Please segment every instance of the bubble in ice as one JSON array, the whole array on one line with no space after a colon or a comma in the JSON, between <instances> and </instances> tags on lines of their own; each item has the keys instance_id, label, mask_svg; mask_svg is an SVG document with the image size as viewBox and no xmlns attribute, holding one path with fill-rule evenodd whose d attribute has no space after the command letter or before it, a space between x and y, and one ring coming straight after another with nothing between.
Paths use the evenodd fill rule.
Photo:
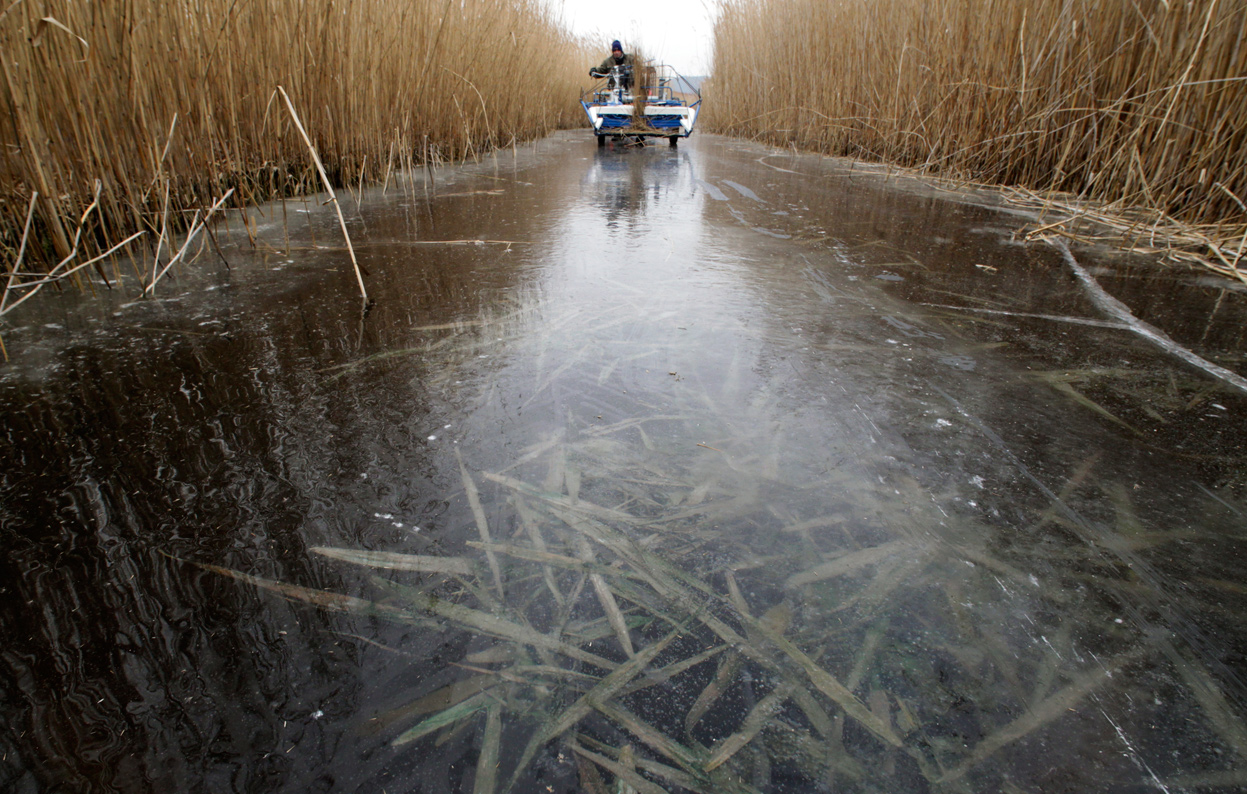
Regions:
<instances>
[{"instance_id":1,"label":"bubble in ice","mask_svg":"<svg viewBox=\"0 0 1247 794\"><path fill-rule=\"evenodd\" d=\"M947 366L964 371L973 371L977 365L976 361L971 357L962 355L942 356L939 361Z\"/></svg>"}]
</instances>

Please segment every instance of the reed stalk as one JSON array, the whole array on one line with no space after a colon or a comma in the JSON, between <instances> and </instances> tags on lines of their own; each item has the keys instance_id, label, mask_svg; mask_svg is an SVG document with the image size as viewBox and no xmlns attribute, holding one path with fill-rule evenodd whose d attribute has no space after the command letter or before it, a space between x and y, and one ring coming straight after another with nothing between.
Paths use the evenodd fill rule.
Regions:
<instances>
[{"instance_id":1,"label":"reed stalk","mask_svg":"<svg viewBox=\"0 0 1247 794\"><path fill-rule=\"evenodd\" d=\"M337 197L314 145L305 130L289 96L283 87L279 85L277 89L281 94L297 129L308 148L311 157L334 206L351 260L361 294L362 300L366 302L368 298L360 269Z\"/></svg>"}]
</instances>

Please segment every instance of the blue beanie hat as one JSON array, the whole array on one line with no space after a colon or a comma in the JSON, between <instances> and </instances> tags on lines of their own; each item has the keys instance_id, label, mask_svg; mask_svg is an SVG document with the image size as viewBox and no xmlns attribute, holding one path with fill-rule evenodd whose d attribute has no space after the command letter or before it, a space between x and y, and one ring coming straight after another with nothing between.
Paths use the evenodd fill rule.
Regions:
<instances>
[{"instance_id":1,"label":"blue beanie hat","mask_svg":"<svg viewBox=\"0 0 1247 794\"><path fill-rule=\"evenodd\" d=\"M612 51L616 50L623 51L622 45L619 40L614 40L611 45L611 49Z\"/></svg>"}]
</instances>

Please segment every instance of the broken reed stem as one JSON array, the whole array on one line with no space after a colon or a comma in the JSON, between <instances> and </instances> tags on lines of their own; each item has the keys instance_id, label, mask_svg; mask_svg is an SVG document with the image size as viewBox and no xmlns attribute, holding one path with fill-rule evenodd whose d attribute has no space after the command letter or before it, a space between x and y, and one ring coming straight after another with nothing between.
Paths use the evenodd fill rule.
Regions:
<instances>
[{"instance_id":1,"label":"broken reed stem","mask_svg":"<svg viewBox=\"0 0 1247 794\"><path fill-rule=\"evenodd\" d=\"M492 540L486 515L480 501L478 492L473 479L464 464L457 449L456 458L459 464L463 486L481 538L486 547L485 551L487 560L493 576L494 582L499 598L506 599L500 566L495 555L492 550Z\"/></svg>"},{"instance_id":2,"label":"broken reed stem","mask_svg":"<svg viewBox=\"0 0 1247 794\"><path fill-rule=\"evenodd\" d=\"M47 284L61 280L87 267L107 258L138 238L144 236L148 232L140 231L131 235L100 254L83 262L62 274L48 276L38 281L15 285L13 289L24 289L30 287L35 287L32 291L7 306L0 315L6 314L26 301Z\"/></svg>"},{"instance_id":3,"label":"broken reed stem","mask_svg":"<svg viewBox=\"0 0 1247 794\"><path fill-rule=\"evenodd\" d=\"M484 118L486 127L489 128L487 104L484 97L474 83L470 80L457 72L446 67L441 67L446 71L465 82L476 94L480 103L482 114ZM492 145L492 139L488 142Z\"/></svg>"},{"instance_id":4,"label":"broken reed stem","mask_svg":"<svg viewBox=\"0 0 1247 794\"><path fill-rule=\"evenodd\" d=\"M295 125L307 146L325 187L329 193L339 220L341 229L347 246L363 301L367 302L368 296L341 209L335 193L326 173L320 158L315 148L307 134L297 113L288 95L283 87L279 85L277 89L281 94L288 108Z\"/></svg>"},{"instance_id":5,"label":"broken reed stem","mask_svg":"<svg viewBox=\"0 0 1247 794\"><path fill-rule=\"evenodd\" d=\"M35 288L10 304L0 313L0 317L18 307L46 285L69 277L84 268L108 258L148 232L136 232L119 243L94 257L58 275L49 275L34 282L27 282L23 284L16 284L11 289L25 289L30 286Z\"/></svg>"},{"instance_id":6,"label":"broken reed stem","mask_svg":"<svg viewBox=\"0 0 1247 794\"><path fill-rule=\"evenodd\" d=\"M206 214L202 223L197 225L199 213L197 209L191 225L191 229L182 247L178 252L155 277L145 290L145 294L154 294L154 289L158 280L181 258L199 232L207 226L213 213L221 207L234 193L234 189L232 188L211 206Z\"/></svg>"},{"instance_id":7,"label":"broken reed stem","mask_svg":"<svg viewBox=\"0 0 1247 794\"><path fill-rule=\"evenodd\" d=\"M11 269L4 294L0 298L0 315L6 311L5 306L10 291L13 287L19 269L23 261L28 241L30 228L33 218L35 207L39 196L38 191L32 191L31 197L25 222L18 254Z\"/></svg>"},{"instance_id":8,"label":"broken reed stem","mask_svg":"<svg viewBox=\"0 0 1247 794\"><path fill-rule=\"evenodd\" d=\"M153 260L153 265L151 283L154 283L159 265L159 257L167 231L167 225L169 198L170 188L168 180L165 181L165 187L163 207L161 217L161 228Z\"/></svg>"},{"instance_id":9,"label":"broken reed stem","mask_svg":"<svg viewBox=\"0 0 1247 794\"><path fill-rule=\"evenodd\" d=\"M63 259L42 278L34 282L15 283L19 273L19 268L23 260L29 235L29 229L38 195L32 195L30 206L19 252L12 268L3 294L0 298L0 318L35 295L47 284L59 281L75 274L79 271L104 259L147 232L142 231L136 232L104 252L62 273L58 273L62 267L66 266L77 254L83 230L91 213L98 208L102 184L97 180L94 201L84 211L78 225L72 248L67 256ZM8 302L9 294L15 290L34 288L13 303ZM7 350L0 350L8 361Z\"/></svg>"},{"instance_id":10,"label":"broken reed stem","mask_svg":"<svg viewBox=\"0 0 1247 794\"><path fill-rule=\"evenodd\" d=\"M140 203L145 203L147 199L151 189L155 187L163 173L163 167L172 143L174 131L176 127L178 119L178 115L175 111L165 145L157 165L156 175L151 184L142 196Z\"/></svg>"},{"instance_id":11,"label":"broken reed stem","mask_svg":"<svg viewBox=\"0 0 1247 794\"><path fill-rule=\"evenodd\" d=\"M155 268L159 266L159 259L155 260L153 271L153 277L151 281L144 290L144 294L154 295L154 288L161 277L176 263L188 246L194 235L197 231L196 227L198 222L200 210L196 210L193 218L191 231L183 245L170 259L164 268L156 272Z\"/></svg>"},{"instance_id":12,"label":"broken reed stem","mask_svg":"<svg viewBox=\"0 0 1247 794\"><path fill-rule=\"evenodd\" d=\"M79 221L71 248L62 260L47 273L52 277L78 255L78 248L82 238L82 232L90 215L99 205L99 198L103 183L96 179L94 198L92 202L84 211ZM61 276L66 276L76 272L82 268L78 267Z\"/></svg>"}]
</instances>

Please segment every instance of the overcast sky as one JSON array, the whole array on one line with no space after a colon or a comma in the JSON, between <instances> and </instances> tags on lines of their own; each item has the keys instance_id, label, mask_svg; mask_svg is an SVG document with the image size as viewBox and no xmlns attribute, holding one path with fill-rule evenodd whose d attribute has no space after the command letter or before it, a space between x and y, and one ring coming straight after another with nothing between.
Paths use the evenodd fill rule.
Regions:
<instances>
[{"instance_id":1,"label":"overcast sky","mask_svg":"<svg viewBox=\"0 0 1247 794\"><path fill-rule=\"evenodd\" d=\"M614 39L621 39L627 47L638 44L651 56L671 65L679 72L687 76L708 74L710 66L715 0L549 0L552 7L561 12L566 23L573 32L600 39L603 59L609 52L609 44Z\"/></svg>"}]
</instances>

